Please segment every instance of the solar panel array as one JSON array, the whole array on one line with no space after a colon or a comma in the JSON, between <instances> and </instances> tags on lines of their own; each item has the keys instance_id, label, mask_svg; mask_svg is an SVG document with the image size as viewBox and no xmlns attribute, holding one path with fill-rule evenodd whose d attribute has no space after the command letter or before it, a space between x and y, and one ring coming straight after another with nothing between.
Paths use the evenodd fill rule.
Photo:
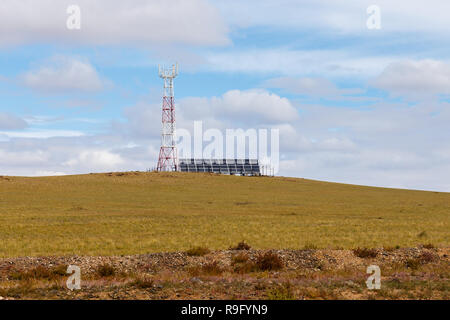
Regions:
<instances>
[{"instance_id":1,"label":"solar panel array","mask_svg":"<svg viewBox=\"0 0 450 320\"><path fill-rule=\"evenodd\" d=\"M259 163L258 159L179 159L179 165L181 172L207 172L220 174L239 175L243 175L252 176L261 175Z\"/></svg>"}]
</instances>

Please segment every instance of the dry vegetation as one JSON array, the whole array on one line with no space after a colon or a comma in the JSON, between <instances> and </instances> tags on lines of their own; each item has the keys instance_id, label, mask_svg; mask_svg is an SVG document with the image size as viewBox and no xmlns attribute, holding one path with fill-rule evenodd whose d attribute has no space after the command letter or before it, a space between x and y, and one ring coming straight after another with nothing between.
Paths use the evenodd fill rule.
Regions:
<instances>
[{"instance_id":1,"label":"dry vegetation","mask_svg":"<svg viewBox=\"0 0 450 320\"><path fill-rule=\"evenodd\" d=\"M186 252L188 256L203 256L209 253L211 251L207 248L203 247L198 246L200 247L194 247L186 251Z\"/></svg>"},{"instance_id":2,"label":"dry vegetation","mask_svg":"<svg viewBox=\"0 0 450 320\"><path fill-rule=\"evenodd\" d=\"M186 253L161 253L133 256L97 257L61 257L0 259L0 299L191 299L404 299L450 299L450 265L448 248L429 248L419 247L387 250L378 248L376 257L367 256L359 257L354 250L240 250L212 251L202 256L190 256ZM67 277L64 272L68 264L75 264L81 267L81 290L69 291L65 284ZM381 290L368 290L365 283L367 278L366 267L372 264L379 265L381 270Z\"/></svg>"},{"instance_id":3,"label":"dry vegetation","mask_svg":"<svg viewBox=\"0 0 450 320\"><path fill-rule=\"evenodd\" d=\"M6 177L0 179L0 257L64 255L114 255L156 252L184 251L200 246L215 250L228 248L244 239L256 249L298 249L337 248L412 247L424 243L438 247L449 247L450 211L450 193L398 190L337 184L289 178L219 176L206 174L156 173L131 172L58 177L30 178Z\"/></svg>"}]
</instances>

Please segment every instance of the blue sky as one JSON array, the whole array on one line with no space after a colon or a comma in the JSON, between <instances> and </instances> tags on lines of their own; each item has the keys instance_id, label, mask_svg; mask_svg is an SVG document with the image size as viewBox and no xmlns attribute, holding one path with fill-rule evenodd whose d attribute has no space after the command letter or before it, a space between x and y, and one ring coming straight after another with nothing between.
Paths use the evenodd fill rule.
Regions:
<instances>
[{"instance_id":1,"label":"blue sky","mask_svg":"<svg viewBox=\"0 0 450 320\"><path fill-rule=\"evenodd\" d=\"M206 128L275 128L280 129L281 175L357 184L429 190L450 191L450 47L449 2L444 0L412 1L317 0L277 1L140 0L134 1L80 0L76 1L26 0L2 0L0 15L0 174L33 176L127 170L143 170L155 166L160 142L160 107L162 83L157 74L157 64L180 63L180 74L175 83L179 128L191 128L194 120L202 120ZM81 30L69 30L66 25L68 17L67 7L74 4L80 7ZM369 29L367 8L375 3L380 10L381 29Z\"/></svg>"}]
</instances>

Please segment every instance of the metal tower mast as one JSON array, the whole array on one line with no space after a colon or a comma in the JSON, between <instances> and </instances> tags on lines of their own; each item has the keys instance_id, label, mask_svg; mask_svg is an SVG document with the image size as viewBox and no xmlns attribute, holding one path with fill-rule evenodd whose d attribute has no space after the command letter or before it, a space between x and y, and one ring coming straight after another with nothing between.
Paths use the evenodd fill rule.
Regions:
<instances>
[{"instance_id":1,"label":"metal tower mast","mask_svg":"<svg viewBox=\"0 0 450 320\"><path fill-rule=\"evenodd\" d=\"M178 75L178 63L170 68L166 68L159 66L159 75L164 81L164 92L162 110L162 135L161 146L157 168L157 171L178 171L178 157L176 145L176 126L175 113L174 92L174 88L173 84L174 80Z\"/></svg>"}]
</instances>

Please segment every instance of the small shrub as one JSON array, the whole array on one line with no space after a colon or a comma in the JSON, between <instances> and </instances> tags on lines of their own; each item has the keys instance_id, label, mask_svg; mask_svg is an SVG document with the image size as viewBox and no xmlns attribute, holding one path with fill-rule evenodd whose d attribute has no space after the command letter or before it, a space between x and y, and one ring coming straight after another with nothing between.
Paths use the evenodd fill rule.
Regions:
<instances>
[{"instance_id":1,"label":"small shrub","mask_svg":"<svg viewBox=\"0 0 450 320\"><path fill-rule=\"evenodd\" d=\"M421 265L421 261L418 259L408 259L405 264L406 264L406 267L413 270L417 270L420 266Z\"/></svg>"},{"instance_id":2,"label":"small shrub","mask_svg":"<svg viewBox=\"0 0 450 320\"><path fill-rule=\"evenodd\" d=\"M203 247L198 246L200 247L194 247L186 251L186 254L189 256L203 256L209 253L211 251L207 248Z\"/></svg>"},{"instance_id":3,"label":"small shrub","mask_svg":"<svg viewBox=\"0 0 450 320\"><path fill-rule=\"evenodd\" d=\"M436 247L431 243L427 243L429 244L425 244L424 243L423 248L429 249L433 249Z\"/></svg>"},{"instance_id":4,"label":"small shrub","mask_svg":"<svg viewBox=\"0 0 450 320\"><path fill-rule=\"evenodd\" d=\"M29 270L16 270L10 273L9 277L14 280L22 280L41 279L46 279L50 278L50 274L49 270L42 266L39 266Z\"/></svg>"},{"instance_id":5,"label":"small shrub","mask_svg":"<svg viewBox=\"0 0 450 320\"><path fill-rule=\"evenodd\" d=\"M257 257L255 264L258 270L265 271L274 271L282 269L284 265L282 260L280 256L273 252L267 252L264 254L262 254Z\"/></svg>"},{"instance_id":6,"label":"small shrub","mask_svg":"<svg viewBox=\"0 0 450 320\"><path fill-rule=\"evenodd\" d=\"M419 258L420 260L423 264L428 263L430 263L438 260L439 258L440 257L436 254L432 252L428 251L423 251Z\"/></svg>"},{"instance_id":7,"label":"small shrub","mask_svg":"<svg viewBox=\"0 0 450 320\"><path fill-rule=\"evenodd\" d=\"M10 278L8 279L15 280L22 280L23 278L23 273L19 271L15 270L11 272L10 272L8 276Z\"/></svg>"},{"instance_id":8,"label":"small shrub","mask_svg":"<svg viewBox=\"0 0 450 320\"><path fill-rule=\"evenodd\" d=\"M426 231L423 231L417 235L419 238L423 238L427 236L427 235Z\"/></svg>"},{"instance_id":9,"label":"small shrub","mask_svg":"<svg viewBox=\"0 0 450 320\"><path fill-rule=\"evenodd\" d=\"M362 258L373 258L377 257L378 253L376 249L363 248L359 248L353 249L353 252L357 257Z\"/></svg>"},{"instance_id":10,"label":"small shrub","mask_svg":"<svg viewBox=\"0 0 450 320\"><path fill-rule=\"evenodd\" d=\"M388 252L390 252L400 249L400 246L398 245L394 246L388 246L384 247L384 250Z\"/></svg>"},{"instance_id":11,"label":"small shrub","mask_svg":"<svg viewBox=\"0 0 450 320\"><path fill-rule=\"evenodd\" d=\"M242 263L234 265L233 271L236 273L240 274L244 274L252 272L258 271L258 269L254 262L244 262L246 263Z\"/></svg>"},{"instance_id":12,"label":"small shrub","mask_svg":"<svg viewBox=\"0 0 450 320\"><path fill-rule=\"evenodd\" d=\"M76 211L82 211L86 210L84 207L80 206L73 206L71 209L71 210Z\"/></svg>"},{"instance_id":13,"label":"small shrub","mask_svg":"<svg viewBox=\"0 0 450 320\"><path fill-rule=\"evenodd\" d=\"M66 265L59 265L55 267L54 266L51 270L51 273L56 276L68 276L67 271L68 266Z\"/></svg>"},{"instance_id":14,"label":"small shrub","mask_svg":"<svg viewBox=\"0 0 450 320\"><path fill-rule=\"evenodd\" d=\"M237 254L232 257L231 264L234 268L234 272L242 274L247 273L254 271L255 271L256 268L255 263L249 260L249 256L245 253L240 253L238 254Z\"/></svg>"},{"instance_id":15,"label":"small shrub","mask_svg":"<svg viewBox=\"0 0 450 320\"><path fill-rule=\"evenodd\" d=\"M318 288L314 287L305 287L307 288L302 288L301 293L302 291L302 295L307 297L310 299L318 300L320 298L324 299L323 298L323 291Z\"/></svg>"},{"instance_id":16,"label":"small shrub","mask_svg":"<svg viewBox=\"0 0 450 320\"><path fill-rule=\"evenodd\" d=\"M230 247L230 250L249 250L251 249L250 245L249 245L244 241L242 241L238 243L237 246L233 247Z\"/></svg>"},{"instance_id":17,"label":"small shrub","mask_svg":"<svg viewBox=\"0 0 450 320\"><path fill-rule=\"evenodd\" d=\"M234 204L238 206L247 205L251 204L251 202L246 201L244 202L235 202Z\"/></svg>"},{"instance_id":18,"label":"small shrub","mask_svg":"<svg viewBox=\"0 0 450 320\"><path fill-rule=\"evenodd\" d=\"M248 255L245 253L240 253L235 255L234 255L231 260L231 264L234 265L247 262L249 259Z\"/></svg>"},{"instance_id":19,"label":"small shrub","mask_svg":"<svg viewBox=\"0 0 450 320\"><path fill-rule=\"evenodd\" d=\"M143 276L145 277L139 277L132 282L131 285L141 289L144 289L153 288L154 284L154 282L152 278Z\"/></svg>"},{"instance_id":20,"label":"small shrub","mask_svg":"<svg viewBox=\"0 0 450 320\"><path fill-rule=\"evenodd\" d=\"M280 286L277 286L272 288L268 290L266 294L268 300L291 300L295 299L292 285L288 282Z\"/></svg>"},{"instance_id":21,"label":"small shrub","mask_svg":"<svg viewBox=\"0 0 450 320\"><path fill-rule=\"evenodd\" d=\"M306 243L303 248L303 250L317 250L318 248L315 244L311 243Z\"/></svg>"},{"instance_id":22,"label":"small shrub","mask_svg":"<svg viewBox=\"0 0 450 320\"><path fill-rule=\"evenodd\" d=\"M197 277L201 275L202 273L201 266L197 265L195 266L191 266L186 269L189 274L194 277Z\"/></svg>"},{"instance_id":23,"label":"small shrub","mask_svg":"<svg viewBox=\"0 0 450 320\"><path fill-rule=\"evenodd\" d=\"M439 260L439 256L436 254L432 252L428 251L423 251L420 256L417 258L408 259L406 262L406 267L412 269L412 270L416 270L422 265L433 262Z\"/></svg>"},{"instance_id":24,"label":"small shrub","mask_svg":"<svg viewBox=\"0 0 450 320\"><path fill-rule=\"evenodd\" d=\"M98 267L96 271L99 276L102 277L107 277L114 276L116 273L116 271L114 267L108 264L103 264Z\"/></svg>"},{"instance_id":25,"label":"small shrub","mask_svg":"<svg viewBox=\"0 0 450 320\"><path fill-rule=\"evenodd\" d=\"M52 276L52 272L48 269L43 266L39 266L35 268L28 271L28 277L32 279L50 279Z\"/></svg>"},{"instance_id":26,"label":"small shrub","mask_svg":"<svg viewBox=\"0 0 450 320\"><path fill-rule=\"evenodd\" d=\"M224 271L217 261L213 261L205 264L201 267L202 273L208 275L219 275L223 273Z\"/></svg>"},{"instance_id":27,"label":"small shrub","mask_svg":"<svg viewBox=\"0 0 450 320\"><path fill-rule=\"evenodd\" d=\"M209 275L218 275L223 274L224 270L219 264L217 261L212 261L214 262L210 262L203 265L199 265L195 266L189 268L188 271L192 276Z\"/></svg>"},{"instance_id":28,"label":"small shrub","mask_svg":"<svg viewBox=\"0 0 450 320\"><path fill-rule=\"evenodd\" d=\"M53 280L66 275L67 265L60 265L55 267L49 268L42 266L38 266L32 269L24 271L25 270L16 270L11 273L9 277L14 280L23 280L40 279L44 279Z\"/></svg>"},{"instance_id":29,"label":"small shrub","mask_svg":"<svg viewBox=\"0 0 450 320\"><path fill-rule=\"evenodd\" d=\"M258 256L255 261L251 261L247 254L241 254L237 255L232 258L232 264L234 268L234 272L242 274L247 273L261 271L274 271L282 269L284 266L283 262L280 256L275 253L271 252L267 252Z\"/></svg>"}]
</instances>

